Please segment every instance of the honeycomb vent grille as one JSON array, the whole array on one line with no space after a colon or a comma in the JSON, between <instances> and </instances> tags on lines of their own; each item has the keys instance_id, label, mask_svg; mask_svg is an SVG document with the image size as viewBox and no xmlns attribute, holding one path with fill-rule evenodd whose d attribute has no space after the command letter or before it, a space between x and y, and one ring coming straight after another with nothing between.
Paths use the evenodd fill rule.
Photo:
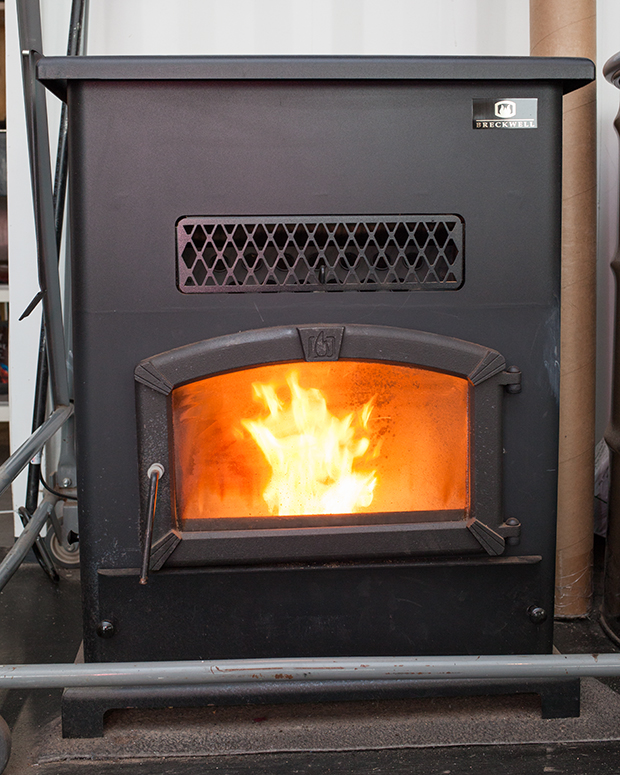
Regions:
<instances>
[{"instance_id":1,"label":"honeycomb vent grille","mask_svg":"<svg viewBox=\"0 0 620 775\"><path fill-rule=\"evenodd\" d=\"M179 220L176 229L178 286L183 293L304 291L381 290L456 290L463 284L464 256L464 223L457 215L411 215L396 220L393 216L354 218L350 217L258 218L230 218L186 217Z\"/></svg>"}]
</instances>

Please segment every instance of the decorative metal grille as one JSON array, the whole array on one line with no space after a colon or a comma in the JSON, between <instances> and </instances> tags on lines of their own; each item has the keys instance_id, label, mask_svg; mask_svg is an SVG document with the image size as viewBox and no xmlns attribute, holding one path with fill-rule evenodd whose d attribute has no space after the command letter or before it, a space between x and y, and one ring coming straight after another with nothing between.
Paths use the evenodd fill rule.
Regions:
<instances>
[{"instance_id":1,"label":"decorative metal grille","mask_svg":"<svg viewBox=\"0 0 620 775\"><path fill-rule=\"evenodd\" d=\"M176 222L178 288L184 293L233 292L377 290L457 290L463 283L464 253L464 222L457 215L409 215L396 219L392 216L353 218L349 216L264 219L260 218L231 218L185 217Z\"/></svg>"}]
</instances>

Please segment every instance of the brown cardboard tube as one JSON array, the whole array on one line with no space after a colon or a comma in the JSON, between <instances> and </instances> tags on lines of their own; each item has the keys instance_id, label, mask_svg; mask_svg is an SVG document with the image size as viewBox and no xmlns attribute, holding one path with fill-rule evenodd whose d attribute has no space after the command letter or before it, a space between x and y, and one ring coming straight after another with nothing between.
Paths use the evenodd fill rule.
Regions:
<instances>
[{"instance_id":1,"label":"brown cardboard tube","mask_svg":"<svg viewBox=\"0 0 620 775\"><path fill-rule=\"evenodd\" d=\"M564 97L562 240L561 362L560 375L560 430L555 617L570 618L586 616L590 610L592 578L594 447L596 258L596 95L594 83ZM596 0L530 0L530 53L535 56L578 56L596 59Z\"/></svg>"}]
</instances>

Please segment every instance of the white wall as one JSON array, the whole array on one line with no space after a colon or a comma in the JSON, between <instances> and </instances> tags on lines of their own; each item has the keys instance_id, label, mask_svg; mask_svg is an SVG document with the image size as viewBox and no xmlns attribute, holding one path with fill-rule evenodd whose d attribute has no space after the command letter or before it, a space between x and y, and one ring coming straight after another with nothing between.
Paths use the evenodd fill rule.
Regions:
<instances>
[{"instance_id":1,"label":"white wall","mask_svg":"<svg viewBox=\"0 0 620 775\"><path fill-rule=\"evenodd\" d=\"M169 54L361 54L525 55L529 54L529 0L175 0L90 0L89 53L94 55ZM40 313L20 323L17 318L37 290L34 241L21 95L21 82L14 0L6 0L7 61L7 96L10 286L11 297L10 352L11 437L13 449L29 435ZM609 264L617 243L617 219L618 143L611 126L620 94L600 77L599 82L599 128L600 176L598 389L597 436L602 436L608 415L612 309ZM70 0L41 0L46 54L63 54L66 48ZM620 48L620 1L598 0L600 65ZM24 477L14 485L15 504L22 505L24 497ZM51 97L52 120L59 112Z\"/></svg>"},{"instance_id":2,"label":"white wall","mask_svg":"<svg viewBox=\"0 0 620 775\"><path fill-rule=\"evenodd\" d=\"M163 0L91 0L89 50L91 54L396 54L528 55L529 0L201 0L176 0L175 4Z\"/></svg>"}]
</instances>

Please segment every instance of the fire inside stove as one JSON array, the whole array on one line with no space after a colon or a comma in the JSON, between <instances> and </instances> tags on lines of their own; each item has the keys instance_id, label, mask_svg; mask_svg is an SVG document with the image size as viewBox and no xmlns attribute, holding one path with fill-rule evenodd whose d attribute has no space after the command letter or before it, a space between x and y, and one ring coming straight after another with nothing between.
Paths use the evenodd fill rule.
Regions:
<instances>
[{"instance_id":1,"label":"fire inside stove","mask_svg":"<svg viewBox=\"0 0 620 775\"><path fill-rule=\"evenodd\" d=\"M271 469L271 477L262 497L273 515L290 515L355 513L359 508L371 505L377 480L376 470L369 470L380 453L381 438L368 427L375 397L342 417L338 417L329 410L325 394L320 389L300 387L298 371L292 370L286 376L289 397L278 396L277 383L252 383L253 394L268 412L268 416L241 421L260 448Z\"/></svg>"},{"instance_id":2,"label":"fire inside stove","mask_svg":"<svg viewBox=\"0 0 620 775\"><path fill-rule=\"evenodd\" d=\"M184 531L235 526L238 519L315 517L324 516L320 524L341 523L336 515L354 515L352 522L374 521L361 515L408 513L436 512L440 521L464 517L469 505L469 381L452 375L403 365L342 360L337 362L301 362L262 366L209 377L174 389L172 403L177 517Z\"/></svg>"}]
</instances>

